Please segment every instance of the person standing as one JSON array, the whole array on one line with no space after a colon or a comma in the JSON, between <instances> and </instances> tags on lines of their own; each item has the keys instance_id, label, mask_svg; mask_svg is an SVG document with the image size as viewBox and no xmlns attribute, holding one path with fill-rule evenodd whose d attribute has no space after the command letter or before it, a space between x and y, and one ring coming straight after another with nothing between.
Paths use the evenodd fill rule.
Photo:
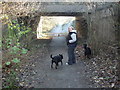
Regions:
<instances>
[{"instance_id":1,"label":"person standing","mask_svg":"<svg viewBox=\"0 0 120 90\"><path fill-rule=\"evenodd\" d=\"M68 28L68 33L69 31L67 38L66 38L68 49L68 63L67 61L66 65L71 65L77 62L76 61L76 60L74 51L77 45L77 38L78 40L77 35L77 31L71 26L69 27Z\"/></svg>"}]
</instances>

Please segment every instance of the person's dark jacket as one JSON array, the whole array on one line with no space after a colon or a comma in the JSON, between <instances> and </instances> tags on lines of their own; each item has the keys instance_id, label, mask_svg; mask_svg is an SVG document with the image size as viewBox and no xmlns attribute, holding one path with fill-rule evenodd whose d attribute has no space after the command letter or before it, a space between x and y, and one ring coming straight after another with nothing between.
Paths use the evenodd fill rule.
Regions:
<instances>
[{"instance_id":1,"label":"person's dark jacket","mask_svg":"<svg viewBox=\"0 0 120 90\"><path fill-rule=\"evenodd\" d=\"M69 32L68 36L67 37L67 45L74 45L72 44L77 45L77 38L78 40L76 30L72 30L72 32Z\"/></svg>"}]
</instances>

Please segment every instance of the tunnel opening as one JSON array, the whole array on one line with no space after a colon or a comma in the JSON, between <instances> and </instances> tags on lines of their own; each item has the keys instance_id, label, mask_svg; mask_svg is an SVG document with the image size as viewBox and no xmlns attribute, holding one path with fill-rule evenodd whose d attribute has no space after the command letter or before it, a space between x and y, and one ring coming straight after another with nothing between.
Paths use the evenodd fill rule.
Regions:
<instances>
[{"instance_id":1,"label":"tunnel opening","mask_svg":"<svg viewBox=\"0 0 120 90\"><path fill-rule=\"evenodd\" d=\"M67 28L70 26L76 27L74 26L76 26L75 17L73 16L41 16L38 24L37 31L37 39L50 39L54 37L58 37L59 35L59 37L66 36L68 32Z\"/></svg>"},{"instance_id":2,"label":"tunnel opening","mask_svg":"<svg viewBox=\"0 0 120 90\"><path fill-rule=\"evenodd\" d=\"M53 15L55 16L50 15L52 16L41 16L37 27L37 39L42 40L52 40L54 38L60 39L56 37L66 37L68 34L68 28L69 26L73 26L75 30L76 29L77 30L78 42L79 44L83 43L87 43L86 42L88 38L88 23L89 23L85 17L81 16L59 16Z\"/></svg>"}]
</instances>

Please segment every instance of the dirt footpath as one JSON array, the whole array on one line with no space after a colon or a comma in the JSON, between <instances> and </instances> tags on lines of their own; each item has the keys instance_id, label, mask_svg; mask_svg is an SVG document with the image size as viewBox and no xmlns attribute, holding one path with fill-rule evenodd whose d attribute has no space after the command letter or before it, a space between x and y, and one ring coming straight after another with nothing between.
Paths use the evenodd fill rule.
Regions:
<instances>
[{"instance_id":1,"label":"dirt footpath","mask_svg":"<svg viewBox=\"0 0 120 90\"><path fill-rule=\"evenodd\" d=\"M36 57L38 58L33 61L32 62L32 66L33 66L29 72L26 73L30 73L31 72L32 74L26 77L24 81L24 83L27 83L26 86L29 85L32 87L37 88L85 88L94 87L90 80L90 76L89 75L93 72L87 72L88 67L86 67L84 60L78 60L77 64L72 65L68 66L64 64L68 61L67 52L67 47L65 42L65 38L61 38L57 37L58 38L54 38L51 42L46 48L48 48L49 53L45 55L46 56L42 58L40 57ZM59 65L58 69L52 69L50 68L51 62L50 54L54 55L63 54L64 59L63 60L63 66ZM38 53L39 55L39 52Z\"/></svg>"}]
</instances>

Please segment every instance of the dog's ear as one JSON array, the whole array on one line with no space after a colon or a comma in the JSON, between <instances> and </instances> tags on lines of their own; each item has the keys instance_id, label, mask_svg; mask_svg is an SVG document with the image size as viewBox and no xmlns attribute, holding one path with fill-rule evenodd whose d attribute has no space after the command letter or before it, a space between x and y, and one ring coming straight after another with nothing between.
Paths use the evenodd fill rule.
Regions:
<instances>
[{"instance_id":1,"label":"dog's ear","mask_svg":"<svg viewBox=\"0 0 120 90\"><path fill-rule=\"evenodd\" d=\"M64 56L61 54L59 54L59 56Z\"/></svg>"},{"instance_id":2,"label":"dog's ear","mask_svg":"<svg viewBox=\"0 0 120 90\"><path fill-rule=\"evenodd\" d=\"M61 55L61 56L63 60L63 55Z\"/></svg>"},{"instance_id":3,"label":"dog's ear","mask_svg":"<svg viewBox=\"0 0 120 90\"><path fill-rule=\"evenodd\" d=\"M53 58L51 53L50 57Z\"/></svg>"},{"instance_id":4,"label":"dog's ear","mask_svg":"<svg viewBox=\"0 0 120 90\"><path fill-rule=\"evenodd\" d=\"M61 54L59 54L61 57L63 60L63 55Z\"/></svg>"},{"instance_id":5,"label":"dog's ear","mask_svg":"<svg viewBox=\"0 0 120 90\"><path fill-rule=\"evenodd\" d=\"M86 48L87 46L87 44L83 44L83 48Z\"/></svg>"}]
</instances>

